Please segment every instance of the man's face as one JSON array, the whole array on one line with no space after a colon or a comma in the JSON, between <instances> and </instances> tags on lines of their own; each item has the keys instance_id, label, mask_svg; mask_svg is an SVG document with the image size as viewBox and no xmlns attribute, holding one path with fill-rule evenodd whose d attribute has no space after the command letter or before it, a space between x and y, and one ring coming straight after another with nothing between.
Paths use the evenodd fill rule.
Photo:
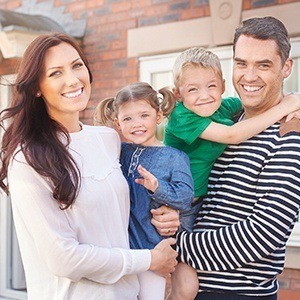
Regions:
<instances>
[{"instance_id":1,"label":"man's face","mask_svg":"<svg viewBox=\"0 0 300 300\"><path fill-rule=\"evenodd\" d=\"M282 88L283 80L291 74L292 62L289 58L283 65L281 59L277 51L277 43L273 40L261 40L242 35L238 38L235 48L233 75L233 83L237 92L239 95L245 109L246 117L250 117L261 113L278 103L282 98Z\"/></svg>"}]
</instances>

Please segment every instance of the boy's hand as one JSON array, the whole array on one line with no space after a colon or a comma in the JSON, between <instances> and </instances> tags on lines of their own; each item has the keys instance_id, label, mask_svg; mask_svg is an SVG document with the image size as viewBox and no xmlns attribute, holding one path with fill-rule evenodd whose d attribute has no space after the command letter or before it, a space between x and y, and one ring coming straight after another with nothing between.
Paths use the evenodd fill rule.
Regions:
<instances>
[{"instance_id":1,"label":"boy's hand","mask_svg":"<svg viewBox=\"0 0 300 300\"><path fill-rule=\"evenodd\" d=\"M142 185L147 189L154 193L157 190L158 186L158 181L156 177L151 173L144 168L140 164L137 169L140 174L143 178L135 179L135 182Z\"/></svg>"},{"instance_id":2,"label":"boy's hand","mask_svg":"<svg viewBox=\"0 0 300 300\"><path fill-rule=\"evenodd\" d=\"M298 111L290 113L291 114L287 115L285 122L287 122L294 118L298 118L296 119L300 120L300 110L298 110Z\"/></svg>"}]
</instances>

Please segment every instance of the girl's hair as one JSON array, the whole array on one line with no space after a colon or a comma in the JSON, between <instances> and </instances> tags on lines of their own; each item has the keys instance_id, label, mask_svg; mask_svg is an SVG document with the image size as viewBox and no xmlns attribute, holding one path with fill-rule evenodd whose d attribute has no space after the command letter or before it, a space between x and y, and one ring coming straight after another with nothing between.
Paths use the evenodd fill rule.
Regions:
<instances>
[{"instance_id":1,"label":"girl's hair","mask_svg":"<svg viewBox=\"0 0 300 300\"><path fill-rule=\"evenodd\" d=\"M218 56L214 53L204 48L200 47L192 47L182 52L176 59L173 68L173 72L174 84L176 88L179 88L182 79L183 73L185 70L191 67L200 67L208 69L209 68L213 69L220 77L221 79L223 78L221 64Z\"/></svg>"},{"instance_id":2,"label":"girl's hair","mask_svg":"<svg viewBox=\"0 0 300 300\"><path fill-rule=\"evenodd\" d=\"M156 91L147 83L142 82L138 82L129 85L120 90L114 98L107 98L101 101L96 108L94 112L94 125L102 125L110 127L114 127L114 119L117 117L119 109L122 105L130 101L134 101L143 100L147 101L156 111L161 111L164 117L168 117L174 108L177 99L171 90L166 87L160 89Z\"/></svg>"},{"instance_id":3,"label":"girl's hair","mask_svg":"<svg viewBox=\"0 0 300 300\"><path fill-rule=\"evenodd\" d=\"M80 187L80 172L73 158L67 150L70 140L68 132L61 124L50 118L47 112L45 102L38 94L40 77L43 70L44 60L47 50L62 43L66 43L74 47L83 61L87 68L90 76L90 82L92 82L92 77L86 57L77 43L74 39L64 34L58 33L53 33L39 36L29 45L24 54L20 64L15 84L13 84L13 94L9 108L3 110L0 114L0 123L5 132L3 136L0 154L1 163L0 176L0 186L8 195L9 191L9 187L6 181L9 163L17 152L22 151L28 164L39 174L49 180L52 186L52 193L53 197L60 205L61 209L66 209L75 201ZM9 125L6 129L4 125L6 121Z\"/></svg>"}]
</instances>

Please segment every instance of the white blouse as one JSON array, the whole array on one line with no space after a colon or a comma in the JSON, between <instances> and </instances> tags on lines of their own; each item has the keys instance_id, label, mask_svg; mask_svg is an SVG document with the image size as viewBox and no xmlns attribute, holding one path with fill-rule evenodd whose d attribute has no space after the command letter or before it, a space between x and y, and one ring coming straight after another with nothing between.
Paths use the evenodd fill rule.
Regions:
<instances>
[{"instance_id":1,"label":"white blouse","mask_svg":"<svg viewBox=\"0 0 300 300\"><path fill-rule=\"evenodd\" d=\"M129 204L129 193L127 184L121 172L119 163L120 143L118 135L114 130L104 127L83 126L83 130L79 132L70 134L71 142L69 150L75 159L81 171L82 178L80 192L74 204L66 210L61 210L58 204L52 197L49 182L30 167L26 162L23 155L20 151L11 162L8 174L8 180L11 196L13 215L26 276L28 300L65 300L76 299L81 300L90 299L129 300L136 299L139 290L139 286L136 274L145 271L149 268L151 260L150 250L129 250L128 236Z\"/></svg>"}]
</instances>

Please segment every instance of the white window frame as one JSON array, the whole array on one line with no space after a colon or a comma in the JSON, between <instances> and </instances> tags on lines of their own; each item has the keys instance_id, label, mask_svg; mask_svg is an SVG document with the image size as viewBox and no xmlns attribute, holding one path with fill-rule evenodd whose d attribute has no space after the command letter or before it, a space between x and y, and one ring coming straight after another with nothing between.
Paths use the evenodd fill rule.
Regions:
<instances>
[{"instance_id":1,"label":"white window frame","mask_svg":"<svg viewBox=\"0 0 300 300\"><path fill-rule=\"evenodd\" d=\"M1 189L0 196L0 267L0 299L10 299L23 300L27 299L27 293L23 291L15 290L11 288L12 280L12 256L15 255L15 262L21 264L20 258L18 257L19 253L12 253L12 249L16 252L16 247L11 246L16 242L16 238L15 234L12 229L13 227L13 223L11 209L11 205L8 197ZM1 76L1 80L0 91L1 98L0 107L1 110L7 107L10 93L9 92L9 86L4 86L9 82L13 82L15 78L15 75L4 75L6 76ZM2 137L2 131L1 134Z\"/></svg>"},{"instance_id":2,"label":"white window frame","mask_svg":"<svg viewBox=\"0 0 300 300\"><path fill-rule=\"evenodd\" d=\"M155 73L168 72L172 75L172 68L176 58L179 53L172 53L168 54L155 56L142 57L139 59L140 69L140 81L149 82L147 83L152 84L152 79ZM237 95L232 84L233 54L232 46L225 46L227 47L212 48L210 50L218 55L220 59L222 66L223 70L223 74L226 84L226 90L223 96L233 96ZM291 52L291 57L294 58L294 68L298 73L297 87L298 90L291 92L300 92L300 37L291 40L292 47ZM300 247L300 216L298 221L295 225L294 229L288 241L287 245L293 247ZM166 83L162 83L162 86L154 87L155 89L160 88L166 85L172 85L172 80ZM223 61L227 61L226 70L224 70L224 66Z\"/></svg>"}]
</instances>

